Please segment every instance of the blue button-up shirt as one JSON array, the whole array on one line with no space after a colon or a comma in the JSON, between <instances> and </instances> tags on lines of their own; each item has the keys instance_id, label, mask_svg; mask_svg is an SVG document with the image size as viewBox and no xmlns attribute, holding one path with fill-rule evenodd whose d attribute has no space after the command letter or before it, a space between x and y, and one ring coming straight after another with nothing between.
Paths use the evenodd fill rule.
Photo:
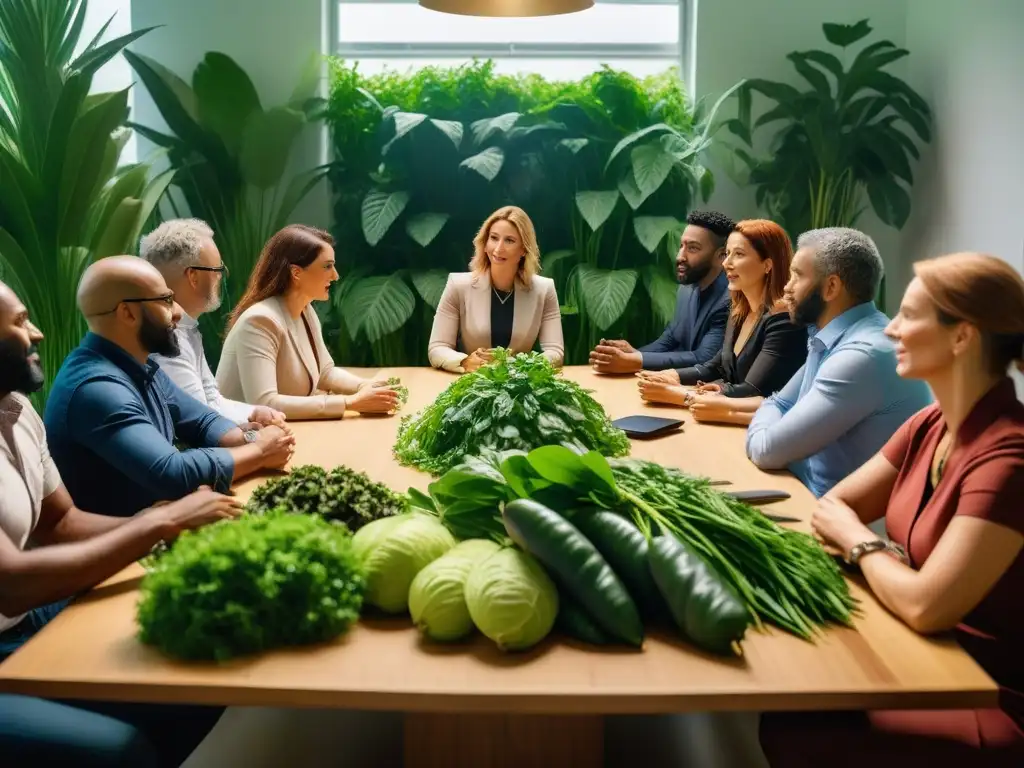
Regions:
<instances>
[{"instance_id":1,"label":"blue button-up shirt","mask_svg":"<svg viewBox=\"0 0 1024 768\"><path fill-rule=\"evenodd\" d=\"M844 312L821 329L810 328L807 362L778 393L767 399L757 411L747 432L746 447L749 458L762 469L789 469L819 498L873 456L908 418L932 401L931 391L923 382L901 378L896 372L895 350L883 331L890 320L870 303L863 303Z\"/></svg>"},{"instance_id":2,"label":"blue button-up shirt","mask_svg":"<svg viewBox=\"0 0 1024 768\"><path fill-rule=\"evenodd\" d=\"M223 492L230 488L235 464L228 449L216 447L225 434L238 426L180 390L152 359L144 366L118 345L89 332L79 347L67 357L55 380L47 402L44 417L50 451L75 504L86 511L127 517L159 501L177 500L205 484ZM178 450L174 439L195 448Z\"/></svg>"}]
</instances>

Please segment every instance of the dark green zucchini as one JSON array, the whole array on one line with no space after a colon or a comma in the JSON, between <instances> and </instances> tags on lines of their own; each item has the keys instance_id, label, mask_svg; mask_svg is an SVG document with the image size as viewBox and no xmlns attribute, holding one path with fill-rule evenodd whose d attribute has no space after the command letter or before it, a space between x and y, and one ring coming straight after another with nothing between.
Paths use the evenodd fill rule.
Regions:
<instances>
[{"instance_id":1,"label":"dark green zucchini","mask_svg":"<svg viewBox=\"0 0 1024 768\"><path fill-rule=\"evenodd\" d=\"M633 523L616 513L601 509L583 509L572 514L571 521L584 536L593 544L624 583L644 617L648 619L662 619L667 613L667 609L651 573L648 562L648 543L646 537Z\"/></svg>"},{"instance_id":2,"label":"dark green zucchini","mask_svg":"<svg viewBox=\"0 0 1024 768\"><path fill-rule=\"evenodd\" d=\"M730 585L690 547L671 534L651 538L648 555L651 573L679 628L686 637L703 649L717 653L735 653L734 643L741 641L751 620L749 611Z\"/></svg>"},{"instance_id":3,"label":"dark green zucchini","mask_svg":"<svg viewBox=\"0 0 1024 768\"><path fill-rule=\"evenodd\" d=\"M571 596L563 592L560 594L559 611L556 622L556 627L571 638L587 643L597 645L606 645L612 642L607 635L574 600Z\"/></svg>"},{"instance_id":4,"label":"dark green zucchini","mask_svg":"<svg viewBox=\"0 0 1024 768\"><path fill-rule=\"evenodd\" d=\"M608 635L634 646L641 646L643 639L643 626L637 609L625 586L594 545L574 526L557 512L529 499L519 499L505 505L503 515L506 529L512 539L541 562L564 588Z\"/></svg>"}]
</instances>

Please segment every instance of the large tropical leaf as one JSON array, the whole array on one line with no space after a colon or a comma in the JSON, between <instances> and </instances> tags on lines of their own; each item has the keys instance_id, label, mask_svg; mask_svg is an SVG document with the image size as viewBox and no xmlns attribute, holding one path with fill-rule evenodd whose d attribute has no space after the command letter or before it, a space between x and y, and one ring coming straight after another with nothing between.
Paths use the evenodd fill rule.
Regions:
<instances>
[{"instance_id":1,"label":"large tropical leaf","mask_svg":"<svg viewBox=\"0 0 1024 768\"><path fill-rule=\"evenodd\" d=\"M641 139L653 133L662 132L672 133L678 135L678 131L674 128L664 123L657 123L634 132L620 140L613 149L605 165L605 170L607 170L622 151L631 146Z\"/></svg>"},{"instance_id":2,"label":"large tropical leaf","mask_svg":"<svg viewBox=\"0 0 1024 768\"><path fill-rule=\"evenodd\" d=\"M415 241L425 248L430 245L441 231L449 219L449 213L425 212L409 218L406 223L406 231Z\"/></svg>"},{"instance_id":3,"label":"large tropical leaf","mask_svg":"<svg viewBox=\"0 0 1024 768\"><path fill-rule=\"evenodd\" d=\"M869 199L876 214L881 221L896 228L901 228L909 217L911 205L910 197L907 191L891 176L879 176L870 180L866 185Z\"/></svg>"},{"instance_id":4,"label":"large tropical leaf","mask_svg":"<svg viewBox=\"0 0 1024 768\"><path fill-rule=\"evenodd\" d=\"M460 166L474 171L489 181L493 181L501 171L505 160L505 154L503 149L499 147L491 147L462 161Z\"/></svg>"},{"instance_id":5,"label":"large tropical leaf","mask_svg":"<svg viewBox=\"0 0 1024 768\"><path fill-rule=\"evenodd\" d=\"M638 216L633 219L634 228L637 238L648 252L654 253L662 242L668 233L679 228L681 224L678 220L672 217Z\"/></svg>"},{"instance_id":6,"label":"large tropical leaf","mask_svg":"<svg viewBox=\"0 0 1024 768\"><path fill-rule=\"evenodd\" d=\"M442 269L415 271L411 273L411 280L416 290L423 299L432 309L436 310L447 284L448 272Z\"/></svg>"},{"instance_id":7,"label":"large tropical leaf","mask_svg":"<svg viewBox=\"0 0 1024 768\"><path fill-rule=\"evenodd\" d=\"M448 120L431 119L430 122L450 139L457 149L461 146L464 133L464 127L461 122Z\"/></svg>"},{"instance_id":8,"label":"large tropical leaf","mask_svg":"<svg viewBox=\"0 0 1024 768\"><path fill-rule=\"evenodd\" d=\"M660 188L677 162L676 155L669 151L660 143L648 143L633 148L630 154L634 180L641 194L648 196L652 194Z\"/></svg>"},{"instance_id":9,"label":"large tropical leaf","mask_svg":"<svg viewBox=\"0 0 1024 768\"><path fill-rule=\"evenodd\" d=\"M134 249L133 237L140 225L142 206L141 200L135 198L126 197L121 199L107 223L96 244L94 252L94 258L99 259L109 256L127 254Z\"/></svg>"},{"instance_id":10,"label":"large tropical leaf","mask_svg":"<svg viewBox=\"0 0 1024 768\"><path fill-rule=\"evenodd\" d=\"M161 114L171 131L190 144L201 144L203 131L198 122L198 108L195 95L190 86L176 74L151 58L126 50L123 55L142 80Z\"/></svg>"},{"instance_id":11,"label":"large tropical leaf","mask_svg":"<svg viewBox=\"0 0 1024 768\"><path fill-rule=\"evenodd\" d=\"M401 273L395 273L390 275L363 278L354 285L345 297L342 307L344 321L353 342L362 331L370 343L377 342L383 337L398 330L408 321L415 309L416 299Z\"/></svg>"},{"instance_id":12,"label":"large tropical leaf","mask_svg":"<svg viewBox=\"0 0 1024 768\"><path fill-rule=\"evenodd\" d=\"M263 111L255 86L247 74L231 57L219 52L208 52L193 72L193 89L197 105L199 123L219 135L232 155L238 155L242 148L243 136L250 116Z\"/></svg>"},{"instance_id":13,"label":"large tropical leaf","mask_svg":"<svg viewBox=\"0 0 1024 768\"><path fill-rule=\"evenodd\" d=\"M305 124L305 119L302 113L288 107L275 107L265 111L255 111L250 114L243 131L238 162L244 180L258 189L270 189L280 182L295 142Z\"/></svg>"},{"instance_id":14,"label":"large tropical leaf","mask_svg":"<svg viewBox=\"0 0 1024 768\"><path fill-rule=\"evenodd\" d=\"M651 302L651 307L659 321L666 324L670 322L674 317L679 289L678 283L670 277L661 269L655 266L649 266L644 273L644 280Z\"/></svg>"},{"instance_id":15,"label":"large tropical leaf","mask_svg":"<svg viewBox=\"0 0 1024 768\"><path fill-rule=\"evenodd\" d=\"M369 192L363 200L361 216L363 233L369 245L376 246L383 238L399 215L403 212L409 201L409 195L406 191L388 192L374 190Z\"/></svg>"},{"instance_id":16,"label":"large tropical leaf","mask_svg":"<svg viewBox=\"0 0 1024 768\"><path fill-rule=\"evenodd\" d=\"M852 25L829 23L823 24L823 29L826 39L834 45L844 48L857 42L867 36L872 30L867 19L863 19Z\"/></svg>"},{"instance_id":17,"label":"large tropical leaf","mask_svg":"<svg viewBox=\"0 0 1024 768\"><path fill-rule=\"evenodd\" d=\"M420 113L414 113L397 111L392 114L395 130L395 134L384 146L381 151L382 155L386 154L394 144L408 134L427 119L427 115Z\"/></svg>"},{"instance_id":18,"label":"large tropical leaf","mask_svg":"<svg viewBox=\"0 0 1024 768\"><path fill-rule=\"evenodd\" d=\"M608 270L584 264L579 266L576 272L576 280L586 314L601 331L606 330L620 318L626 309L636 285L637 273L632 269Z\"/></svg>"},{"instance_id":19,"label":"large tropical leaf","mask_svg":"<svg viewBox=\"0 0 1024 768\"><path fill-rule=\"evenodd\" d=\"M631 168L626 168L619 180L618 185L619 190L631 208L636 211L647 198L639 189L633 176Z\"/></svg>"},{"instance_id":20,"label":"large tropical leaf","mask_svg":"<svg viewBox=\"0 0 1024 768\"><path fill-rule=\"evenodd\" d=\"M619 199L620 194L618 190L590 190L576 192L576 207L593 232L599 229L611 215Z\"/></svg>"},{"instance_id":21,"label":"large tropical leaf","mask_svg":"<svg viewBox=\"0 0 1024 768\"><path fill-rule=\"evenodd\" d=\"M495 117L479 120L471 124L470 128L476 145L481 145L496 134L505 134L514 127L521 116L519 112L509 112Z\"/></svg>"}]
</instances>

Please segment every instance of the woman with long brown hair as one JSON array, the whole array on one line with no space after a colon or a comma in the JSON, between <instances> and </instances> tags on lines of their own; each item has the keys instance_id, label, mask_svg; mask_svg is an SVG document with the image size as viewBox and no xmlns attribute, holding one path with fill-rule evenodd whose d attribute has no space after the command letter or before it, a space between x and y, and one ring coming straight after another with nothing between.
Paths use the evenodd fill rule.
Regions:
<instances>
[{"instance_id":1,"label":"woman with long brown hair","mask_svg":"<svg viewBox=\"0 0 1024 768\"><path fill-rule=\"evenodd\" d=\"M722 350L706 364L681 369L656 372L642 371L639 375L639 386L643 400L680 405L702 404L726 399L765 397L782 388L805 362L807 351L807 331L792 323L782 300L785 286L788 281L793 252L789 237L778 224L767 220L745 220L739 222L728 238L724 266L731 298L731 309ZM683 385L699 386L696 396L687 392Z\"/></svg>"},{"instance_id":2,"label":"woman with long brown hair","mask_svg":"<svg viewBox=\"0 0 1024 768\"><path fill-rule=\"evenodd\" d=\"M1024 766L1024 619L1019 598L1024 591L1024 405L1017 398L1008 367L1024 359L1024 281L1011 266L992 256L970 253L917 262L898 314L885 330L896 346L898 375L927 382L936 400L908 420L881 451L822 498L811 522L815 535L859 569L877 600L918 633L929 634L955 631L957 640L1000 686L1000 707L982 710L773 714L762 717L761 742L772 768L793 768L835 764L838 755L848 764L886 766L929 765ZM884 517L889 540L880 539L867 525Z\"/></svg>"},{"instance_id":3,"label":"woman with long brown hair","mask_svg":"<svg viewBox=\"0 0 1024 768\"><path fill-rule=\"evenodd\" d=\"M289 225L274 235L264 247L244 294L232 312L217 374L218 386L225 397L275 408L291 419L340 418L347 410L368 413L394 413L399 394L381 382L364 379L335 366L322 337L321 325L311 302L328 300L330 285L339 278L335 265L334 241L327 232L304 225Z\"/></svg>"},{"instance_id":4,"label":"woman with long brown hair","mask_svg":"<svg viewBox=\"0 0 1024 768\"><path fill-rule=\"evenodd\" d=\"M432 366L459 373L472 371L489 362L494 348L503 347L514 353L529 352L538 342L542 352L556 367L563 363L564 347L560 310L554 283L551 279L539 276L540 254L534 227L526 213L518 207L507 206L494 212L483 224L474 240L474 255L470 264L470 272L451 274L437 308L428 347L428 357Z\"/></svg>"}]
</instances>

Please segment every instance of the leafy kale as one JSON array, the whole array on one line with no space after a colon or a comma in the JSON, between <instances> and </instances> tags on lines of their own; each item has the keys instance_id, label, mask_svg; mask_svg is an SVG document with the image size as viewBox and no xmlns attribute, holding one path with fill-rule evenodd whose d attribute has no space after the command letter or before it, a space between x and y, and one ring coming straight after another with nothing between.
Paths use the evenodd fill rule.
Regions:
<instances>
[{"instance_id":1,"label":"leafy kale","mask_svg":"<svg viewBox=\"0 0 1024 768\"><path fill-rule=\"evenodd\" d=\"M273 648L323 642L344 633L359 616L367 583L363 565L352 549L351 536L345 527L314 516L292 515L276 509L263 516L248 516L183 533L172 548L154 563L140 585L141 597L136 613L140 639L170 655L184 659L224 660Z\"/></svg>"},{"instance_id":2,"label":"leafy kale","mask_svg":"<svg viewBox=\"0 0 1024 768\"><path fill-rule=\"evenodd\" d=\"M402 513L408 510L408 499L380 483L372 481L365 473L341 465L329 471L315 465L305 465L293 468L289 474L269 480L254 490L247 504L247 510L256 515L278 508L301 514L318 514L329 520L344 523L353 533L367 523L380 518Z\"/></svg>"},{"instance_id":3,"label":"leafy kale","mask_svg":"<svg viewBox=\"0 0 1024 768\"><path fill-rule=\"evenodd\" d=\"M625 433L614 427L601 406L579 385L562 377L544 356L536 352L512 356L499 348L492 363L460 377L419 414L402 417L394 453L400 463L417 467L438 476L469 457L487 450L527 450L546 445L561 445L578 452L596 451L611 457L628 455L630 445Z\"/></svg>"}]
</instances>

